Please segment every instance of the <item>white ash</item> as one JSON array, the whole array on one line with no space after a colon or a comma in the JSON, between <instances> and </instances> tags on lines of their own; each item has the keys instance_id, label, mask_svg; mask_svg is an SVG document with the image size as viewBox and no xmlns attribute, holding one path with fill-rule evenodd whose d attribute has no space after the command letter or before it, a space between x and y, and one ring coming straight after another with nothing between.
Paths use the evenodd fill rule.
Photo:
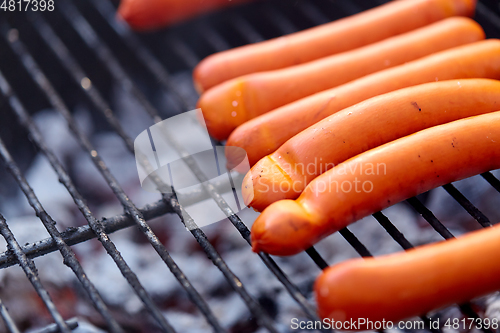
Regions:
<instances>
[{"instance_id":1,"label":"white ash","mask_svg":"<svg viewBox=\"0 0 500 333\"><path fill-rule=\"evenodd\" d=\"M144 130L153 124L152 120L138 101L130 95L125 93L122 89L117 86L113 90L113 102L115 115L120 121L120 123L125 131L133 139Z\"/></svg>"},{"instance_id":2,"label":"white ash","mask_svg":"<svg viewBox=\"0 0 500 333\"><path fill-rule=\"evenodd\" d=\"M244 304L239 296L235 294L233 294L223 299L219 299L215 298L211 299L207 302L214 314L218 319L223 327L230 327L236 324L241 318L245 318L248 314ZM165 315L169 321L177 331L182 332L202 333L211 331L211 327L206 320L201 314L188 314L175 311L166 311Z\"/></svg>"},{"instance_id":3,"label":"white ash","mask_svg":"<svg viewBox=\"0 0 500 333\"><path fill-rule=\"evenodd\" d=\"M40 152L35 157L31 166L26 173L25 177L47 212L56 220L64 224L64 228L72 224L66 222L71 215L69 211L73 206L73 200L63 185L58 182L58 177L48 161ZM47 144L52 150L60 161L64 161L68 158L74 155L75 151L79 151L79 145L70 132L63 117L53 110L42 110L34 115L33 119L39 129ZM33 211L21 190L17 188L10 204L1 205L3 209L8 210L5 214L7 218L25 215ZM88 114L82 109L75 111L75 118L80 125L80 129L84 132L89 132L90 127L90 120Z\"/></svg>"},{"instance_id":4,"label":"white ash","mask_svg":"<svg viewBox=\"0 0 500 333\"><path fill-rule=\"evenodd\" d=\"M210 325L205 321L203 317L199 316L193 316L193 315L180 312L171 311L166 313L165 315L169 321L169 322L177 332L203 333L209 332L212 330Z\"/></svg>"},{"instance_id":5,"label":"white ash","mask_svg":"<svg viewBox=\"0 0 500 333\"><path fill-rule=\"evenodd\" d=\"M71 332L76 333L105 333L107 332L103 330L96 327L84 319L82 318L78 318L78 327Z\"/></svg>"},{"instance_id":6,"label":"white ash","mask_svg":"<svg viewBox=\"0 0 500 333\"><path fill-rule=\"evenodd\" d=\"M487 306L487 309L485 313L486 317L497 320L500 326L500 292L497 292L487 297L485 302Z\"/></svg>"}]
</instances>

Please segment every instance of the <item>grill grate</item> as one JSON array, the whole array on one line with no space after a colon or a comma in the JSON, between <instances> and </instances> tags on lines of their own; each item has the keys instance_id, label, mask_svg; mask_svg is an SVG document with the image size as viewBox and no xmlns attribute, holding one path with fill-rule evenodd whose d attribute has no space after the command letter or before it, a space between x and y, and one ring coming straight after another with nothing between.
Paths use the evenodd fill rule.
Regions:
<instances>
[{"instance_id":1,"label":"grill grate","mask_svg":"<svg viewBox=\"0 0 500 333\"><path fill-rule=\"evenodd\" d=\"M136 224L216 333L225 331L205 301L180 269L148 224L147 220L169 213L176 213L190 230L196 240L233 289L241 298L259 324L271 332L278 332L277 325L249 292L210 242L205 234L191 218L183 219L187 215L174 196L163 195L162 200L140 209L129 199L88 138L78 127L66 104L25 46L17 30L12 28L6 20L0 18L0 32L13 52L21 61L27 73L50 103L66 120L72 133L89 156L124 209L125 213L106 220L98 220L93 214L54 152L48 148L38 129L19 98L13 91L6 77L0 71L0 90L21 124L28 132L32 141L46 157L89 224L59 233L54 222L41 205L4 143L0 139L0 155L51 236L38 242L20 246L10 230L4 218L0 215L0 232L8 242L9 250L0 255L0 268L20 264L51 314L60 331L69 332L72 325L64 321L47 292L40 282L32 258L59 250L64 258L64 263L71 268L82 284L98 312L103 316L111 332L123 331L111 315L94 286L88 279L70 246L97 237L163 332L175 332L109 238L107 234ZM154 123L162 120L162 113L154 107L118 59L110 46L103 40L81 12L80 6L99 13L127 49L150 73L165 92L174 97L175 108L164 113L174 114L194 108L192 99L177 88L165 66L144 42L119 21L114 20L115 8L108 0L91 0L86 5L81 1L64 0L57 3L56 10L74 30L123 90L138 101ZM43 15L28 12L26 18L66 71L80 87L92 104L104 117L115 132L120 136L129 152L133 153L133 140L122 127L100 90L96 87L80 64ZM337 2L328 5L319 1L298 1L297 8L314 25L327 22L323 7L333 6L345 16L367 9L356 2ZM306 315L313 320L319 320L314 309L300 290L269 255L259 252L260 259L282 284ZM203 192L187 194L194 203L209 195L215 202L249 245L251 233L244 223L229 207L217 190L218 184L207 184ZM280 35L300 30L282 11L284 6L275 0L262 5L262 13ZM250 22L234 9L229 24L249 43L267 39ZM215 52L229 48L231 44L204 19L193 25ZM489 219L452 185L448 184L443 187L483 228L491 226ZM171 34L167 36L167 42L186 65L192 68L200 58L190 45ZM452 233L415 197L406 201L445 239L453 238ZM414 247L381 211L372 216L404 250ZM366 246L346 227L340 233L362 257L373 256ZM199 166L187 156L182 146L169 138L201 183L207 180ZM499 17L480 2L478 8L478 19L487 21L498 29ZM0 314L10 332L19 332L4 305L0 300ZM305 251L321 270L329 265L313 247ZM489 171L481 176L500 193L500 181ZM458 306L467 317L479 317L469 303Z\"/></svg>"}]
</instances>

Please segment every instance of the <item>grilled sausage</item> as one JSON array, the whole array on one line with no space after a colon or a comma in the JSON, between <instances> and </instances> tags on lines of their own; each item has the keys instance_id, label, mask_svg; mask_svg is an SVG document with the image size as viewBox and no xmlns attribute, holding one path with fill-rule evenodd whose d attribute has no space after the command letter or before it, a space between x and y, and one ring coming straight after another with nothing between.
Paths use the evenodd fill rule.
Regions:
<instances>
[{"instance_id":1,"label":"grilled sausage","mask_svg":"<svg viewBox=\"0 0 500 333\"><path fill-rule=\"evenodd\" d=\"M135 30L150 30L167 26L172 24L215 9L233 4L245 2L250 0L146 0L121 0L117 15L125 21Z\"/></svg>"},{"instance_id":2,"label":"grilled sausage","mask_svg":"<svg viewBox=\"0 0 500 333\"><path fill-rule=\"evenodd\" d=\"M202 95L198 103L198 108L201 108L210 134L218 140L225 140L236 127L252 118L299 99L327 89L332 88L360 77L447 49L481 40L485 37L483 30L474 20L462 17L454 17L357 49L288 68L272 71L251 74L225 82L210 89Z\"/></svg>"},{"instance_id":3,"label":"grilled sausage","mask_svg":"<svg viewBox=\"0 0 500 333\"><path fill-rule=\"evenodd\" d=\"M332 114L369 98L398 89L428 82L443 80L469 78L500 78L500 40L490 39L444 51L392 68L377 72L332 89L312 95L262 115L247 122L237 128L229 137L227 145L241 147L247 151L250 164L254 165L258 160L275 151L290 138L312 125Z\"/></svg>"},{"instance_id":4,"label":"grilled sausage","mask_svg":"<svg viewBox=\"0 0 500 333\"><path fill-rule=\"evenodd\" d=\"M306 62L373 43L395 35L410 31L448 17L455 16L470 16L474 13L476 0L404 0L393 1L373 9L345 18L300 32L267 41L241 47L211 55L201 62L193 72L195 84L200 92L205 90L225 81L245 74L282 68Z\"/></svg>"},{"instance_id":5,"label":"grilled sausage","mask_svg":"<svg viewBox=\"0 0 500 333\"><path fill-rule=\"evenodd\" d=\"M386 143L429 127L480 114L496 111L500 109L500 81L485 79L463 79L428 83L398 90L372 98L345 109L326 118L291 138L274 153L263 158L248 173L243 183L243 196L249 198L253 196L252 201L245 203L260 212L273 202L283 199L295 199L313 179L334 166L358 154Z\"/></svg>"},{"instance_id":6,"label":"grilled sausage","mask_svg":"<svg viewBox=\"0 0 500 333\"><path fill-rule=\"evenodd\" d=\"M328 235L364 217L396 203L439 186L491 170L500 168L500 111L498 111L435 126L396 140L360 154L336 166L315 179L308 185L297 200L282 200L274 203L265 209L252 226L252 244L254 252L262 251L277 255L291 255L306 249Z\"/></svg>"},{"instance_id":7,"label":"grilled sausage","mask_svg":"<svg viewBox=\"0 0 500 333\"><path fill-rule=\"evenodd\" d=\"M373 258L350 260L328 268L317 278L315 285L315 293L321 317L343 322L351 319L359 325L358 318L371 321L373 325L368 324L346 328L358 330L373 329L376 321L393 321L396 328L397 321L425 313L455 303L461 303L500 289L500 263L497 256L489 255L500 251L500 225L473 232L459 238L411 249L405 252ZM491 322L484 321L484 326L492 327Z\"/></svg>"}]
</instances>

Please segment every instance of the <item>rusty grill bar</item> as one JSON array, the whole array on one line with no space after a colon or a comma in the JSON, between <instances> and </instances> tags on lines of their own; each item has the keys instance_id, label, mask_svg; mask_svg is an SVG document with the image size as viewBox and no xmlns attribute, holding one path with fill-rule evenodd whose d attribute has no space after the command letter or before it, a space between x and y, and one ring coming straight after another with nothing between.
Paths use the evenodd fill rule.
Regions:
<instances>
[{"instance_id":1,"label":"rusty grill bar","mask_svg":"<svg viewBox=\"0 0 500 333\"><path fill-rule=\"evenodd\" d=\"M132 203L87 137L79 128L65 103L23 43L23 36L4 19L0 19L0 33L49 102L66 120L72 133L106 181L123 207L124 213L112 218L100 220L95 217L59 160L47 145L32 119L0 70L0 91L20 123L28 132L33 142L46 157L89 225L58 232L52 217L47 214L5 145L0 138L0 154L8 171L12 174L51 237L21 247L8 227L8 222L0 214L0 232L8 244L8 251L0 254L0 269L19 264L40 296L61 332L68 332L75 326L64 321L39 279L32 259L51 252L60 251L66 265L70 267L86 291L95 308L102 316L112 332L123 331L110 313L91 281L87 277L70 246L96 237L111 257L157 323L159 329L165 332L175 332L107 235L110 233L134 225L142 232L215 332L226 332L208 305L177 265L147 223L150 219L169 213L177 214L184 225L192 227L190 232L233 289L241 298L258 323L271 332L278 332L276 325L264 309L247 290L192 218L183 219L186 214L175 196L163 195L161 200L139 209ZM55 9L75 31L124 91L135 98L150 117L153 124L162 120L162 113L154 107L122 66L113 51L99 35L73 2L83 5L81 0L60 0ZM38 13L28 13L26 18L66 71L81 88L95 109L99 111L116 133L120 136L129 152L133 153L133 140L122 127L103 95L93 84L74 56L45 18ZM176 88L166 67L142 41L121 22L114 20L115 9L109 0L89 0L92 10L100 15L128 49L154 77L164 91L174 96L176 105L174 114L194 108L193 103ZM269 255L259 252L260 259L282 284L309 319L318 320L315 310L300 290ZM248 244L250 244L250 231L241 219L230 208L218 192L219 184L208 184L202 192L188 194L193 203L209 196L214 200ZM281 34L301 30L272 2L262 5L263 14ZM491 221L450 183L443 188L483 227L491 227ZM235 11L230 20L232 27L241 34L246 43L266 40L248 21ZM445 239L453 238L452 233L415 197L406 201ZM207 21L195 23L200 34L216 52L231 46ZM394 240L405 250L414 247L397 228L381 211L372 215ZM167 42L191 69L200 60L189 46L177 37L167 36ZM314 25L330 21L314 1L299 1L297 7ZM373 255L349 229L345 228L339 232L363 258ZM173 144L201 183L207 180L199 166L189 158L181 145ZM478 2L478 16L499 28L500 18L483 4ZM9 332L19 332L4 304L0 300L0 314ZM364 10L355 2L335 2L345 16ZM321 270L329 265L313 247L305 251ZM488 172L481 176L500 193L500 182L492 173ZM466 316L478 318L470 304L458 306ZM55 331L54 326L45 331Z\"/></svg>"}]
</instances>

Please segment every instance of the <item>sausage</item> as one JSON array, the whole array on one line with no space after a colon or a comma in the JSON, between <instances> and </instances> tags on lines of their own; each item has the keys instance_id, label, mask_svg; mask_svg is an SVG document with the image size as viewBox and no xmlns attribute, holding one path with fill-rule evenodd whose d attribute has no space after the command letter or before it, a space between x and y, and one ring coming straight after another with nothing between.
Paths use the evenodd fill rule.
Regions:
<instances>
[{"instance_id":1,"label":"sausage","mask_svg":"<svg viewBox=\"0 0 500 333\"><path fill-rule=\"evenodd\" d=\"M225 140L236 127L252 118L299 99L353 80L357 78L450 48L484 39L485 35L480 25L471 19L462 17L453 17L364 47L284 69L250 74L230 80L214 87L205 92L198 101L198 108L202 109L209 133L218 140Z\"/></svg>"},{"instance_id":2,"label":"sausage","mask_svg":"<svg viewBox=\"0 0 500 333\"><path fill-rule=\"evenodd\" d=\"M245 177L242 188L244 197L249 198L253 196L252 201L245 203L260 212L273 202L283 199L295 199L313 179L334 166L365 151L429 127L480 114L496 111L500 109L500 81L485 79L463 79L428 83L398 90L372 98L345 109L326 118L291 138L276 151L260 160Z\"/></svg>"},{"instance_id":3,"label":"sausage","mask_svg":"<svg viewBox=\"0 0 500 333\"><path fill-rule=\"evenodd\" d=\"M121 0L117 13L118 17L124 20L130 25L132 29L140 31L156 29L172 24L215 9L233 4L246 2L250 0L147 0Z\"/></svg>"},{"instance_id":4,"label":"sausage","mask_svg":"<svg viewBox=\"0 0 500 333\"><path fill-rule=\"evenodd\" d=\"M217 53L206 58L196 67L193 76L196 87L201 92L227 80L250 73L278 69L303 63L370 44L401 33L407 32L451 16L472 16L475 10L476 0L403 0L394 1L364 12L326 24L282 37Z\"/></svg>"},{"instance_id":5,"label":"sausage","mask_svg":"<svg viewBox=\"0 0 500 333\"><path fill-rule=\"evenodd\" d=\"M461 303L500 289L500 262L495 254L500 252L500 225L472 232L458 238L412 249L404 252L373 258L350 260L328 268L317 278L314 288L320 317L336 321L357 320L361 318L372 321L372 325L383 320L395 322L393 326L397 327L397 321L424 314L432 310L456 303ZM348 329L363 330L372 328L368 325L346 328Z\"/></svg>"},{"instance_id":6,"label":"sausage","mask_svg":"<svg viewBox=\"0 0 500 333\"><path fill-rule=\"evenodd\" d=\"M490 39L444 51L398 66L371 74L335 88L318 93L289 104L255 118L238 127L230 136L227 142L228 146L237 146L246 150L251 166L259 160L265 156L274 152L289 139L315 123L334 113L372 97L395 90L423 83L442 80L472 78L489 78L496 79L500 78L500 40Z\"/></svg>"},{"instance_id":7,"label":"sausage","mask_svg":"<svg viewBox=\"0 0 500 333\"><path fill-rule=\"evenodd\" d=\"M388 143L360 154L334 167L312 181L296 200L282 200L274 203L267 207L254 223L251 231L252 247L255 252L262 251L276 255L292 255L308 248L326 236L362 218L396 203L442 185L491 170L500 168L500 110L432 127Z\"/></svg>"}]
</instances>

